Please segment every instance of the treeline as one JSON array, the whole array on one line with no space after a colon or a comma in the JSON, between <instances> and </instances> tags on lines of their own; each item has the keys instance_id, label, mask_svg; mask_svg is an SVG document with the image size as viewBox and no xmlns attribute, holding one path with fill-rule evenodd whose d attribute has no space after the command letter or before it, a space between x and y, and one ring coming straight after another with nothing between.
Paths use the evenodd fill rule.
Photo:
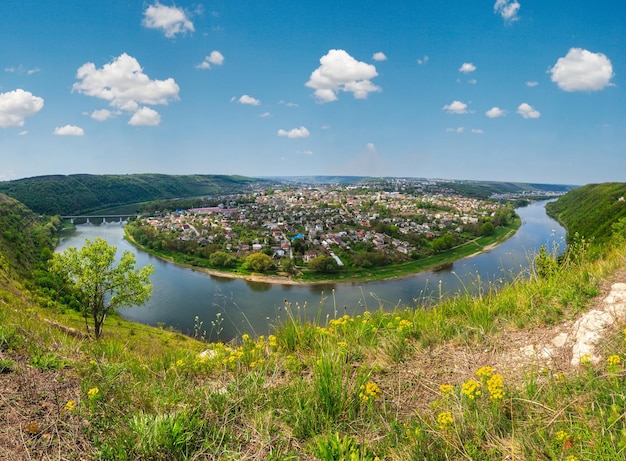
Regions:
<instances>
[{"instance_id":1,"label":"treeline","mask_svg":"<svg viewBox=\"0 0 626 461\"><path fill-rule=\"evenodd\" d=\"M626 217L626 183L604 183L600 184L592 184L570 191L556 201L550 203L545 207L549 215L560 222L567 229L568 239L572 239L576 234L587 239L593 239L599 243L607 241L613 233L615 223Z\"/></svg>"},{"instance_id":2,"label":"treeline","mask_svg":"<svg viewBox=\"0 0 626 461\"><path fill-rule=\"evenodd\" d=\"M16 199L38 214L57 215L83 214L112 207L148 201L186 197L233 194L241 191L259 180L240 176L210 175L175 175L153 174L113 175L94 175L79 174L66 176L60 175L35 177L4 182L0 182L0 192Z\"/></svg>"},{"instance_id":3,"label":"treeline","mask_svg":"<svg viewBox=\"0 0 626 461\"><path fill-rule=\"evenodd\" d=\"M446 187L462 195L482 199L488 199L494 194L516 194L525 193L535 197L540 197L549 192L567 192L575 186L559 185L536 184L505 182L477 181L456 181L444 184Z\"/></svg>"}]
</instances>

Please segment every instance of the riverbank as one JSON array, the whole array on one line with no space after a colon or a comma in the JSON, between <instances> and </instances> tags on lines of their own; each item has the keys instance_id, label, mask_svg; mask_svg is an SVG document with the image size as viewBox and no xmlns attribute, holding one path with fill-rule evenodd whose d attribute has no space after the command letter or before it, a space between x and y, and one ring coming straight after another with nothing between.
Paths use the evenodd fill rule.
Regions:
<instances>
[{"instance_id":1,"label":"riverbank","mask_svg":"<svg viewBox=\"0 0 626 461\"><path fill-rule=\"evenodd\" d=\"M150 249L140 244L124 229L125 239L139 249L164 261L205 273L215 277L227 279L237 279L257 283L288 285L322 285L342 283L363 283L406 278L425 271L443 269L460 260L467 259L492 250L514 235L521 225L521 219L517 216L508 226L496 229L493 235L480 237L464 243L448 250L429 257L400 264L366 269L360 268L343 269L333 274L320 274L307 270L295 276L284 273L271 274L247 273L220 270L206 266L207 261L181 254L167 254Z\"/></svg>"}]
</instances>

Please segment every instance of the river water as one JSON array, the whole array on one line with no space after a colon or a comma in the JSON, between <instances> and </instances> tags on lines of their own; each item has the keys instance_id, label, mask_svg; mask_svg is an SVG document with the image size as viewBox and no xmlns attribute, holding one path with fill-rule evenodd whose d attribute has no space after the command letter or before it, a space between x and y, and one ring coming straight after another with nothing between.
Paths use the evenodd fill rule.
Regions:
<instances>
[{"instance_id":1,"label":"river water","mask_svg":"<svg viewBox=\"0 0 626 461\"><path fill-rule=\"evenodd\" d=\"M503 284L526 273L533 256L541 246L564 248L565 230L545 214L545 200L516 210L522 220L522 225L513 237L489 252L458 261L442 270L424 272L405 278L378 282L319 285L285 285L261 283L213 276L166 262L137 249L125 240L121 223L87 224L63 232L56 251L62 251L69 247L81 247L85 240L100 237L118 247L118 254L127 249L136 255L138 268L149 263L156 267L151 279L154 291L151 298L144 306L119 309L124 318L144 324L170 326L186 334L193 334L196 315L203 324L202 329L210 340L227 341L244 333L254 336L271 333L272 327L287 319L285 304L290 303L290 311L301 317L324 320L345 314L354 315L365 310L390 309L396 306L420 307L442 296L449 296L467 290L475 291L480 281L483 286Z\"/></svg>"}]
</instances>

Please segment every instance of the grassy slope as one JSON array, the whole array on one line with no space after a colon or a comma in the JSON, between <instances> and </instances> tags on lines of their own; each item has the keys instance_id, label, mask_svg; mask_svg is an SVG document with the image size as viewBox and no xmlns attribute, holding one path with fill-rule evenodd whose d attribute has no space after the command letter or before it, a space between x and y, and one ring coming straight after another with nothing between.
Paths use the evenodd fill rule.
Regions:
<instances>
[{"instance_id":1,"label":"grassy slope","mask_svg":"<svg viewBox=\"0 0 626 461\"><path fill-rule=\"evenodd\" d=\"M495 362L493 352L506 346L517 334L539 330L571 319L589 306L604 280L626 265L626 249L619 245L592 261L583 245L548 280L535 277L473 298L462 294L429 310L404 308L392 313L377 311L362 316L328 319L319 326L301 321L298 310L285 305L284 322L270 338L242 338L238 343L206 345L178 334L111 319L105 324L104 339L95 342L66 327L82 330L82 319L58 307L43 308L4 268L0 272L0 459L334 459L437 460L460 459L623 460L626 444L624 359L626 351L622 324L615 327L603 343L608 362L563 370L550 361L546 366L514 360ZM199 328L219 328L219 317L212 325ZM204 347L211 351L204 356L197 355ZM480 369L489 364L496 370Z\"/></svg>"}]
</instances>

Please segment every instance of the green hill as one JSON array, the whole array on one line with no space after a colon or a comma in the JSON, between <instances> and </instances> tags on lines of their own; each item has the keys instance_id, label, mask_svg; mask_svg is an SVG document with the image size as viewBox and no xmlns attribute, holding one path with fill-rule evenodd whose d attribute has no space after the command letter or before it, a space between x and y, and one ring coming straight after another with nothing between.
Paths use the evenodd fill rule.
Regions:
<instances>
[{"instance_id":1,"label":"green hill","mask_svg":"<svg viewBox=\"0 0 626 461\"><path fill-rule=\"evenodd\" d=\"M626 216L626 183L603 183L587 185L569 192L556 201L549 204L546 208L550 216L556 219L567 229L568 237L572 237L576 233L587 239L595 239L598 243L606 242L611 236L611 228L613 224Z\"/></svg>"},{"instance_id":2,"label":"green hill","mask_svg":"<svg viewBox=\"0 0 626 461\"><path fill-rule=\"evenodd\" d=\"M64 215L86 213L116 206L163 199L212 195L221 195L239 192L259 180L240 176L210 175L180 175L148 174L118 175L93 175L77 174L66 176L61 175L36 177L4 182L0 182L0 192L17 199L35 212L50 215Z\"/></svg>"}]
</instances>

